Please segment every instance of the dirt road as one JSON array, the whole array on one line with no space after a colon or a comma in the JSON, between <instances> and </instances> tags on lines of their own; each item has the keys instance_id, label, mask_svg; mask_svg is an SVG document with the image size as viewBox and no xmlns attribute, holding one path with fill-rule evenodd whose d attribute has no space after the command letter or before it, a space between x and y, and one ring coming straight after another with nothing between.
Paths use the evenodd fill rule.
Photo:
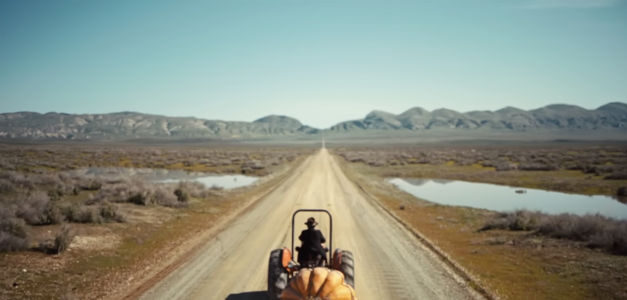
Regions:
<instances>
[{"instance_id":1,"label":"dirt road","mask_svg":"<svg viewBox=\"0 0 627 300\"><path fill-rule=\"evenodd\" d=\"M446 268L437 258L400 225L378 207L365 199L343 173L334 158L324 148L309 158L283 184L257 203L202 248L199 253L143 295L142 299L266 299L268 257L271 250L285 246L289 247L291 239L291 216L294 210L301 208L323 208L329 210L333 216L333 248L352 250L355 258L355 284L358 298L362 300L373 299L462 299L477 297L467 290L460 279ZM320 223L319 227L328 240L328 219L320 214L303 215L297 220L296 235L304 228L305 219L313 215Z\"/></svg>"}]
</instances>

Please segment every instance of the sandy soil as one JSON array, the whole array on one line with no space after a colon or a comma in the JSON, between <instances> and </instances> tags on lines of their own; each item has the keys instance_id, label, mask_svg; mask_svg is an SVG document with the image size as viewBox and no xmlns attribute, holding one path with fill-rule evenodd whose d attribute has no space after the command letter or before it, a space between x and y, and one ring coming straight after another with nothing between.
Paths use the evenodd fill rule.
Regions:
<instances>
[{"instance_id":1,"label":"sandy soil","mask_svg":"<svg viewBox=\"0 0 627 300\"><path fill-rule=\"evenodd\" d=\"M329 210L333 217L333 248L350 249L355 256L356 290L359 299L457 299L478 298L477 294L472 292L461 279L444 265L409 232L378 207L362 196L353 183L343 174L334 158L324 149L302 163L290 178L266 197L253 205L247 212L232 222L230 226L211 240L194 256L145 293L142 299L266 299L268 257L271 250L291 245L291 214L298 208L323 208ZM329 240L329 220L322 214L302 214L296 220L296 235L305 227L303 223L307 217L314 216L320 223L319 227Z\"/></svg>"}]
</instances>

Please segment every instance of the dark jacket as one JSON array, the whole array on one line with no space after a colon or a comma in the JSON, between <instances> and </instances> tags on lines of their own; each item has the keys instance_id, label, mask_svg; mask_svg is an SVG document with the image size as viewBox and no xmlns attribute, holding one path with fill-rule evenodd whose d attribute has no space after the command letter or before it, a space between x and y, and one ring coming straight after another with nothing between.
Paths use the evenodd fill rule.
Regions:
<instances>
[{"instance_id":1,"label":"dark jacket","mask_svg":"<svg viewBox=\"0 0 627 300\"><path fill-rule=\"evenodd\" d=\"M299 237L299 240L302 241L301 251L305 251L311 253L317 253L324 254L323 249L321 244L326 241L324 237L320 231L314 228L310 228L312 229L307 229L302 231Z\"/></svg>"}]
</instances>

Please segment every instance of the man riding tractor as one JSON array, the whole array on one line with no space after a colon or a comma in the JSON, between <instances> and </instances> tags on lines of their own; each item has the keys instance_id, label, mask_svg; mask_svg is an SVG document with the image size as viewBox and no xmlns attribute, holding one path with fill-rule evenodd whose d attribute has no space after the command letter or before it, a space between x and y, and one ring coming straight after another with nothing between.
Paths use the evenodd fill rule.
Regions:
<instances>
[{"instance_id":1,"label":"man riding tractor","mask_svg":"<svg viewBox=\"0 0 627 300\"><path fill-rule=\"evenodd\" d=\"M327 241L320 231L315 229L317 222L312 216L306 222L308 229L302 231L299 238L302 242L301 247L295 247L298 252L298 262L292 261L293 257L295 237L295 226L296 214L304 212L313 212L324 213L328 215L328 227L329 249L333 247L333 220L329 211L322 209L298 209L292 214L291 231L291 248L286 247L272 250L268 262L268 295L271 300L321 299L334 300L355 300L354 282L355 274L353 253L347 250L336 249L331 256L323 243Z\"/></svg>"},{"instance_id":2,"label":"man riding tractor","mask_svg":"<svg viewBox=\"0 0 627 300\"><path fill-rule=\"evenodd\" d=\"M297 247L298 255L297 261L302 266L313 267L326 265L326 252L329 250L322 244L326 242L325 238L321 232L314 227L318 224L313 217L310 217L305 224L308 228L302 231L299 237L299 239L302 243L301 247Z\"/></svg>"}]
</instances>

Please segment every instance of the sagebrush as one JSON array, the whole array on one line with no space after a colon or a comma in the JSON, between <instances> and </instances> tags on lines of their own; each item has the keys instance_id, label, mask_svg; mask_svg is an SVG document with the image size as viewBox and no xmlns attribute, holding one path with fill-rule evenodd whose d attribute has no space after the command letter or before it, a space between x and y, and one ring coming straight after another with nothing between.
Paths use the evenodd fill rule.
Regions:
<instances>
[{"instance_id":1,"label":"sagebrush","mask_svg":"<svg viewBox=\"0 0 627 300\"><path fill-rule=\"evenodd\" d=\"M500 229L533 231L537 234L551 237L583 242L589 247L594 248L600 248L612 253L623 255L627 255L627 221L609 218L598 214L581 216L569 214L550 215L535 211L517 210L517 211L499 214L488 222L481 230Z\"/></svg>"}]
</instances>

